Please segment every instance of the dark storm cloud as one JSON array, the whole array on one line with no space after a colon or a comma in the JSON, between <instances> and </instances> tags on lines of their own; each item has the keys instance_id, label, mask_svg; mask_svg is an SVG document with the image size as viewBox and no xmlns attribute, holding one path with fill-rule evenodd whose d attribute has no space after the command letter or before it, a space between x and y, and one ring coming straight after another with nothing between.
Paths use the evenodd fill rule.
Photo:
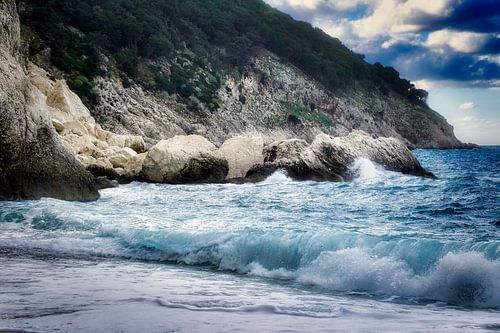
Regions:
<instances>
[{"instance_id":1,"label":"dark storm cloud","mask_svg":"<svg viewBox=\"0 0 500 333\"><path fill-rule=\"evenodd\" d=\"M478 59L475 55L455 53L453 54L442 54L438 55L428 52L422 47L406 48L402 46L393 51L386 54L382 54L382 58L389 64L395 67L406 75L414 80L443 80L456 81L457 83L474 82L474 85L481 86L489 86L491 80L498 80L500 77L500 67L498 64L485 60ZM373 54L369 58L376 58L378 55Z\"/></svg>"},{"instance_id":2,"label":"dark storm cloud","mask_svg":"<svg viewBox=\"0 0 500 333\"><path fill-rule=\"evenodd\" d=\"M483 53L490 54L499 54L500 52L500 38L493 38L489 40L488 40L481 50Z\"/></svg>"},{"instance_id":3,"label":"dark storm cloud","mask_svg":"<svg viewBox=\"0 0 500 333\"><path fill-rule=\"evenodd\" d=\"M451 16L444 20L442 23L447 26L459 30L464 30L478 32L489 32L496 33L500 31L500 0L467 0L454 9Z\"/></svg>"},{"instance_id":4,"label":"dark storm cloud","mask_svg":"<svg viewBox=\"0 0 500 333\"><path fill-rule=\"evenodd\" d=\"M497 85L500 78L500 65L497 58L500 53L500 0L458 0L451 3L453 8L443 11L442 15L425 13L417 5L410 15L402 17L404 21L397 23L414 27L417 31L409 31L419 36L416 38L401 38L406 32L381 31L372 37L365 37L357 34L355 20L371 15L383 3L376 1L363 3L346 11L337 11L324 3L318 5L312 9L308 9L303 6L294 6L283 0L279 9L288 13L295 18L313 23L326 19L334 25L343 22L350 24L350 32L341 39L354 50L365 54L369 62L378 62L397 68L404 76L413 80L440 80L462 82L473 82L477 85ZM475 40L471 40L473 47L469 49L454 45L450 38L467 38L460 36L460 32L468 32L479 33L478 40L485 40L475 45ZM444 30L451 35L449 40L444 40L442 44L425 43L430 33ZM467 39L462 39L462 43L467 43ZM394 44L393 40L399 41Z\"/></svg>"},{"instance_id":5,"label":"dark storm cloud","mask_svg":"<svg viewBox=\"0 0 500 333\"><path fill-rule=\"evenodd\" d=\"M370 62L380 62L385 65L394 67L403 74L413 80L440 80L455 81L459 84L462 83L473 82L477 86L489 86L492 80L496 80L500 79L500 68L499 64L482 59L479 54L466 54L455 52L437 53L429 52L425 46L419 45L401 43L392 46L391 48L379 50L376 52L366 54L366 60ZM499 47L498 42L494 47Z\"/></svg>"},{"instance_id":6,"label":"dark storm cloud","mask_svg":"<svg viewBox=\"0 0 500 333\"><path fill-rule=\"evenodd\" d=\"M410 17L406 23L420 25L420 31L435 31L445 28L457 30L464 30L474 32L496 32L500 31L500 0L467 0L458 4L447 16L431 15L424 12L416 12Z\"/></svg>"},{"instance_id":7,"label":"dark storm cloud","mask_svg":"<svg viewBox=\"0 0 500 333\"><path fill-rule=\"evenodd\" d=\"M478 60L471 56L467 55L455 55L457 56L445 60L444 63L438 63L435 67L432 73L436 79L451 79L459 81L482 80L492 80L500 77L500 67L496 64L483 60ZM426 67L431 64L424 62L422 65Z\"/></svg>"}]
</instances>

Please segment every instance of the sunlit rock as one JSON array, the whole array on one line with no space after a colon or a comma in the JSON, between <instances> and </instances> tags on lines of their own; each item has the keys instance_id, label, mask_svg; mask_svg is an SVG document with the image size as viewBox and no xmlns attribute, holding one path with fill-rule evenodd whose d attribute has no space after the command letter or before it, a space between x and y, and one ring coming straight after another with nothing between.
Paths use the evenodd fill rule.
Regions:
<instances>
[{"instance_id":1,"label":"sunlit rock","mask_svg":"<svg viewBox=\"0 0 500 333\"><path fill-rule=\"evenodd\" d=\"M146 181L154 182L175 183L210 182L219 182L224 181L228 173L228 164L227 160L218 154L216 146L206 139L197 135L190 135L188 136L177 136L168 140L162 140L149 150L144 161L142 171Z\"/></svg>"}]
</instances>

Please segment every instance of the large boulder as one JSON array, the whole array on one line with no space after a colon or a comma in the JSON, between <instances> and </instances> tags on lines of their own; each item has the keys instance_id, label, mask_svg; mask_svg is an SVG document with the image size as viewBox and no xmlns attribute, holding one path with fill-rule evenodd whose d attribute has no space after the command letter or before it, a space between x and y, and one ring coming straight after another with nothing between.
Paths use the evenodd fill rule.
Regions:
<instances>
[{"instance_id":1,"label":"large boulder","mask_svg":"<svg viewBox=\"0 0 500 333\"><path fill-rule=\"evenodd\" d=\"M166 183L177 184L199 182L220 182L224 181L228 173L228 161L219 154L215 145L210 142L206 139L197 135L190 135L188 136L179 136L166 140L162 140L149 150L143 162L142 172L145 180L149 182Z\"/></svg>"},{"instance_id":2,"label":"large boulder","mask_svg":"<svg viewBox=\"0 0 500 333\"><path fill-rule=\"evenodd\" d=\"M349 168L359 158L366 158L383 166L389 170L424 177L434 177L434 175L423 168L404 143L394 138L381 138L375 139L361 131L355 131L344 137L332 137L325 134L319 134L310 146L303 140L292 139L273 143L264 149L264 163L256 165L249 170L246 177L247 181L261 181L279 169L286 170L289 177L298 180L339 181L351 180L353 176Z\"/></svg>"},{"instance_id":3,"label":"large boulder","mask_svg":"<svg viewBox=\"0 0 500 333\"><path fill-rule=\"evenodd\" d=\"M237 136L225 141L219 150L220 155L224 157L228 162L229 169L227 177L227 180L236 180L244 178L249 170L255 165L262 164L264 161L263 151L264 143L262 136Z\"/></svg>"},{"instance_id":4,"label":"large boulder","mask_svg":"<svg viewBox=\"0 0 500 333\"><path fill-rule=\"evenodd\" d=\"M419 162L403 142L394 138L374 138L362 131L353 131L348 136L342 137L333 137L323 134L318 135L310 147L321 163L330 169L336 169L341 174L349 178L349 166L352 165L357 158L363 157L381 165L388 170L395 171L418 176L431 177L435 176L423 169Z\"/></svg>"},{"instance_id":5,"label":"large boulder","mask_svg":"<svg viewBox=\"0 0 500 333\"><path fill-rule=\"evenodd\" d=\"M20 29L15 0L5 0L0 2L0 61L0 199L31 199L43 197L51 197L68 200L96 200L99 196L95 184L94 177L78 162L74 156L60 141L49 116L49 106L47 106L45 97L38 88L31 84L25 72L24 62L19 51L20 35Z\"/></svg>"},{"instance_id":6,"label":"large boulder","mask_svg":"<svg viewBox=\"0 0 500 333\"><path fill-rule=\"evenodd\" d=\"M261 181L263 180L279 169L286 170L289 177L298 180L335 181L341 181L344 179L337 173L336 169L332 169L325 167L310 148L306 141L299 139L290 139L276 142L265 147L263 152L264 156L264 163L253 166L248 172L246 178L250 181Z\"/></svg>"}]
</instances>

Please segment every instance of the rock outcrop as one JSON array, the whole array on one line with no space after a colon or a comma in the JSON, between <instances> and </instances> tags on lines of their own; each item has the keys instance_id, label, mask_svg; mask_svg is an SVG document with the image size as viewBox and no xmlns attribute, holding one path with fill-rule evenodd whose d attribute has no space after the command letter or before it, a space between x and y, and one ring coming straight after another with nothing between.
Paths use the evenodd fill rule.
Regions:
<instances>
[{"instance_id":1,"label":"rock outcrop","mask_svg":"<svg viewBox=\"0 0 500 333\"><path fill-rule=\"evenodd\" d=\"M310 147L322 164L329 166L330 168L339 170L339 173L344 175L348 174L348 167L358 158L363 157L381 165L387 170L400 172L417 176L434 177L431 173L426 172L412 153L400 140L393 138L388 138L384 137L375 139L366 133L361 131L353 131L348 136L342 137L332 137L325 135L318 135Z\"/></svg>"},{"instance_id":2,"label":"rock outcrop","mask_svg":"<svg viewBox=\"0 0 500 333\"><path fill-rule=\"evenodd\" d=\"M50 119L50 106L46 104L46 99L39 89L32 85L27 77L25 64L19 51L20 43L20 27L15 0L2 0L0 4L0 186L0 199L31 199L43 197L51 197L68 200L80 200L84 201L97 199L99 195L96 189L94 179L75 158L71 152L66 149L60 141Z\"/></svg>"},{"instance_id":3,"label":"rock outcrop","mask_svg":"<svg viewBox=\"0 0 500 333\"><path fill-rule=\"evenodd\" d=\"M219 148L203 137L197 135L177 136L168 140L162 140L148 151L142 164L142 179L149 182L174 184L218 182L253 182L262 181L278 170L286 170L289 177L298 180L333 181L347 181L353 178L351 167L358 158L366 158L390 170L423 177L435 177L424 169L408 148L400 140L393 138L374 138L362 131L354 131L345 137L333 137L320 133L310 145L302 139L288 139L275 142L263 147L262 137L240 136L229 139Z\"/></svg>"},{"instance_id":4,"label":"rock outcrop","mask_svg":"<svg viewBox=\"0 0 500 333\"><path fill-rule=\"evenodd\" d=\"M47 72L33 64L29 62L28 67L29 79L45 100L53 126L66 146L70 149L83 166L96 176L105 176L111 179L118 179L122 181L129 181L138 179L141 171L146 149L144 140L140 136L116 134L102 129L92 116L87 108L76 94L71 91L64 80L53 81Z\"/></svg>"},{"instance_id":5,"label":"rock outcrop","mask_svg":"<svg viewBox=\"0 0 500 333\"><path fill-rule=\"evenodd\" d=\"M299 180L338 181L344 181L352 178L349 168L357 158L367 158L383 166L387 169L413 175L427 177L435 177L432 173L425 171L409 149L400 141L394 138L381 138L375 139L361 131L355 131L344 137L332 137L325 134L319 134L310 146L303 140L293 139L272 143L264 149L264 163L252 167L247 174L248 181L259 181L266 178L279 169L285 169L291 178Z\"/></svg>"},{"instance_id":6,"label":"rock outcrop","mask_svg":"<svg viewBox=\"0 0 500 333\"><path fill-rule=\"evenodd\" d=\"M225 180L228 173L228 161L218 153L216 146L203 137L196 135L190 135L188 136L179 136L166 140L162 140L148 151L143 164L142 172L145 180L149 182L155 182L179 184L201 182L221 182Z\"/></svg>"}]
</instances>

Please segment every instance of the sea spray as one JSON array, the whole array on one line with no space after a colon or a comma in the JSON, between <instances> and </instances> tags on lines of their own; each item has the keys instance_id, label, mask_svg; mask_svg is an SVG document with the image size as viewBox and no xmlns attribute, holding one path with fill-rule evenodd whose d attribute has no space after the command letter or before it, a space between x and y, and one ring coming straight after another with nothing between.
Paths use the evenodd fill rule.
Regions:
<instances>
[{"instance_id":1,"label":"sea spray","mask_svg":"<svg viewBox=\"0 0 500 333\"><path fill-rule=\"evenodd\" d=\"M322 253L312 264L297 271L297 280L302 283L316 285L333 290L342 291L360 291L375 294L394 295L406 297L417 297L438 300L458 305L500 308L500 262L487 260L482 254L475 252L449 253L439 260L436 265L422 275L416 275L405 262L392 257L384 257L380 258L360 249L349 249L339 251Z\"/></svg>"},{"instance_id":2,"label":"sea spray","mask_svg":"<svg viewBox=\"0 0 500 333\"><path fill-rule=\"evenodd\" d=\"M285 183L291 182L293 181L288 175L286 170L280 169L276 171L262 182L260 183L264 184L268 184Z\"/></svg>"},{"instance_id":3,"label":"sea spray","mask_svg":"<svg viewBox=\"0 0 500 333\"><path fill-rule=\"evenodd\" d=\"M372 181L377 180L384 176L384 172L387 172L380 166L376 164L369 159L363 157L357 158L351 166L349 170L354 179L361 182Z\"/></svg>"}]
</instances>

